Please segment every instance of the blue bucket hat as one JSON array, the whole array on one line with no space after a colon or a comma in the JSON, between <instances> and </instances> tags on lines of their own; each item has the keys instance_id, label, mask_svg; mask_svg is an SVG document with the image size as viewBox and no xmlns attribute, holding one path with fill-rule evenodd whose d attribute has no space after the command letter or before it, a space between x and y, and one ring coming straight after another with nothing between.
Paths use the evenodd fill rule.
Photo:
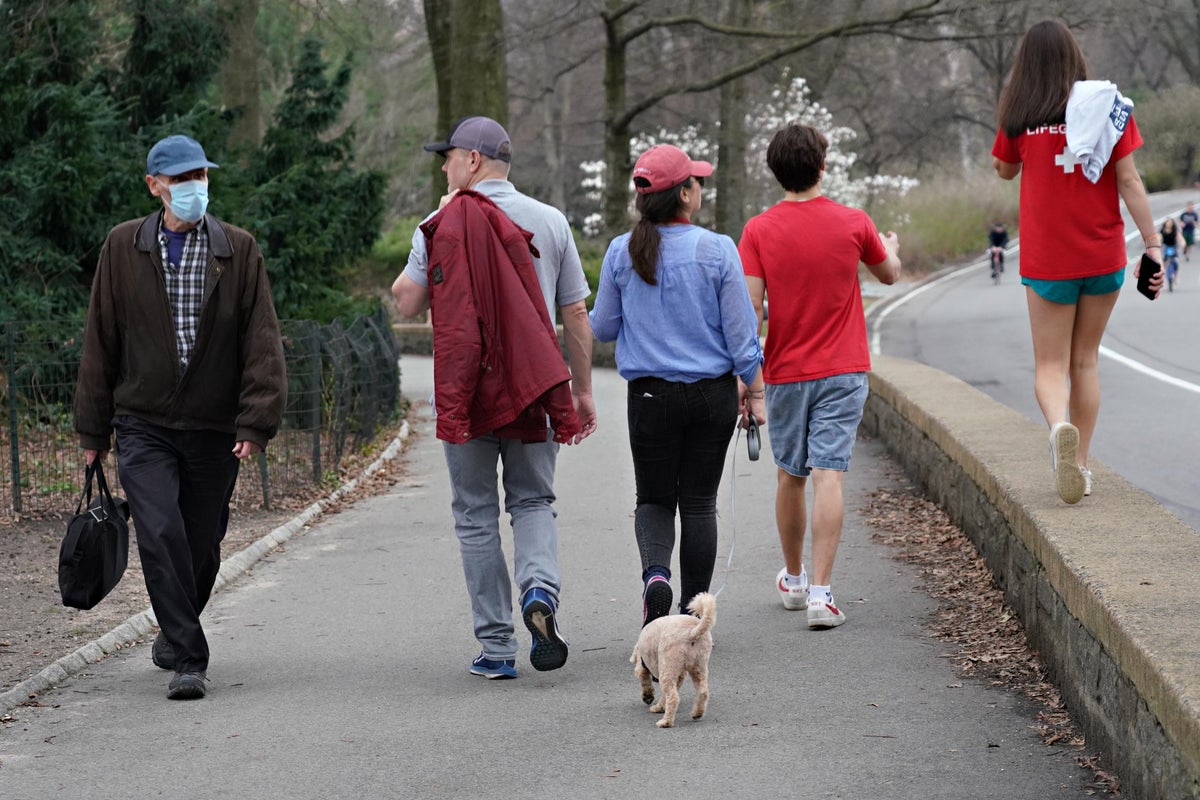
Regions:
<instances>
[{"instance_id":1,"label":"blue bucket hat","mask_svg":"<svg viewBox=\"0 0 1200 800\"><path fill-rule=\"evenodd\" d=\"M182 135L171 135L157 142L151 149L147 158L147 174L174 176L202 168L219 168L218 164L208 161L200 144L193 139Z\"/></svg>"}]
</instances>

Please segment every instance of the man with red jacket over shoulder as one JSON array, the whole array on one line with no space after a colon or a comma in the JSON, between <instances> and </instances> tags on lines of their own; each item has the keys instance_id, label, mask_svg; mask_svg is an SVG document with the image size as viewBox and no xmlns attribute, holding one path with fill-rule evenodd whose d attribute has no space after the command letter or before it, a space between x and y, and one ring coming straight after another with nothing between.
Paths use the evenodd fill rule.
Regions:
<instances>
[{"instance_id":1,"label":"man with red jacket over shoulder","mask_svg":"<svg viewBox=\"0 0 1200 800\"><path fill-rule=\"evenodd\" d=\"M549 378L550 390L506 425L479 434L470 423L457 427L440 417L443 395L470 386L470 399L455 398L454 407L464 409L471 421L508 418L497 406L498 394L486 388L479 390L480 377L449 361L456 354L436 352L441 325L483 328L490 341L515 341L542 309L534 304L516 320L512 314L487 315L479 299L456 291L432 310L435 330L435 412L439 413L439 438L454 438L443 445L452 486L452 507L477 638L483 650L470 666L470 673L489 678L516 678L512 590L500 536L497 458L501 463L506 505L513 529L514 577L519 590L522 618L533 639L529 661L536 670L558 669L567 661L568 647L557 625L560 587L553 482L559 443L547 432L546 413L550 412L557 439L576 445L596 430L596 414L591 391L591 332L585 301L590 292L567 220L560 211L518 192L508 179L512 145L504 128L491 118L475 116L455 123L445 140L424 146L442 156L449 189L440 211L430 215L415 232L408 265L391 287L402 315L419 315L454 277L451 272L466 267L457 236L483 242L487 233L508 244L497 257L520 260L521 243L512 237L531 233L532 261L547 325L560 310L571 370ZM529 441L529 415L537 415L540 441ZM562 409L563 377L569 377L571 409ZM509 351L509 357L500 356L504 368L529 360ZM557 369L562 360L555 346L552 364L538 364L537 369ZM511 228L488 209L492 203L514 224ZM442 224L450 225L450 245L437 233ZM555 410L578 416L573 424ZM485 275L509 275L506 267ZM499 329L488 333L486 318ZM484 265L471 263L472 275Z\"/></svg>"}]
</instances>

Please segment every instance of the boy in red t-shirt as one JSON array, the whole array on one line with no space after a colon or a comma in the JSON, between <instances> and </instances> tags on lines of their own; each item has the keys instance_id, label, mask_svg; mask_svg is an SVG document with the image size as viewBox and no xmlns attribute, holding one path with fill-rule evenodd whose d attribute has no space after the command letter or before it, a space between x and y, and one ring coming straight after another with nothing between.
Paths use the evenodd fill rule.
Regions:
<instances>
[{"instance_id":1,"label":"boy in red t-shirt","mask_svg":"<svg viewBox=\"0 0 1200 800\"><path fill-rule=\"evenodd\" d=\"M866 213L837 204L820 194L828 140L812 127L794 124L777 132L767 149L767 164L787 194L783 201L747 222L738 248L761 330L764 292L770 295L771 323L765 347L764 376L771 445L777 467L776 519L785 565L775 580L785 609L806 609L810 629L840 626L846 619L833 600L829 586L843 521L842 486L866 398L870 361L858 273L860 261L884 284L893 284L900 276L897 234L880 235ZM805 488L810 473L814 484L812 535L813 583L810 587L801 561L807 518ZM742 386L743 406L749 390Z\"/></svg>"}]
</instances>

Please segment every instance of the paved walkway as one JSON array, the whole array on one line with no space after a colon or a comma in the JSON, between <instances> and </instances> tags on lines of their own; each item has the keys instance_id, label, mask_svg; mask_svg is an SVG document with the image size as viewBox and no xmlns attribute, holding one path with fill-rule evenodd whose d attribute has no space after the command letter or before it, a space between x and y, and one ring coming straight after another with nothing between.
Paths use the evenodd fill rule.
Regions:
<instances>
[{"instance_id":1,"label":"paved walkway","mask_svg":"<svg viewBox=\"0 0 1200 800\"><path fill-rule=\"evenodd\" d=\"M44 707L17 709L17 722L0 730L0 796L7 800L55 798L457 798L802 797L983 800L1084 798L1084 773L1073 764L1073 751L1044 746L1031 728L1033 708L1015 695L960 680L941 656L949 646L929 637L920 621L932 608L910 568L893 560L856 513L868 493L899 482L899 472L875 442L860 442L846 487L847 519L833 590L850 621L837 630L810 633L801 613L782 610L772 584L780 562L773 524L774 469L768 457L749 463L742 442L736 455L736 517L731 511L728 470L719 506L721 517L718 614L711 667L712 697L706 718L661 731L641 701L628 657L640 626L639 565L632 534L633 483L624 422L624 381L604 369L594 376L601 429L580 447L563 449L557 486L564 587L561 623L572 649L565 669L541 674L528 666L526 631L516 681L485 681L466 672L476 653L450 513L444 462L429 419L419 422L406 455L408 477L385 493L322 519L212 600L206 620L213 651L209 696L200 702L172 703L164 699L168 675L152 666L146 645L106 659L43 697ZM401 374L406 395L423 400L432 384L430 360L404 357ZM722 572L731 540L736 542L731 573ZM691 708L691 684L684 684L682 709Z\"/></svg>"}]
</instances>

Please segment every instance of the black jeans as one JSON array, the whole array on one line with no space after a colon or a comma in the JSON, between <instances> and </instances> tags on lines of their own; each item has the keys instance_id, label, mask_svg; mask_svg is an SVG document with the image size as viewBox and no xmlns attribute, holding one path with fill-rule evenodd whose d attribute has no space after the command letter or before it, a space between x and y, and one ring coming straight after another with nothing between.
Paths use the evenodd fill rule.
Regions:
<instances>
[{"instance_id":1,"label":"black jeans","mask_svg":"<svg viewBox=\"0 0 1200 800\"><path fill-rule=\"evenodd\" d=\"M233 453L235 434L201 430L178 430L158 427L136 417L122 416L114 419L119 476L130 505L146 587L161 631L175 649L177 672L206 672L210 651L199 619L210 595L220 567L220 544L227 530L229 505L240 463Z\"/></svg>"},{"instance_id":2,"label":"black jeans","mask_svg":"<svg viewBox=\"0 0 1200 800\"><path fill-rule=\"evenodd\" d=\"M686 384L651 378L639 378L628 383L628 427L636 481L635 529L644 575L651 566L670 568L675 537L675 515L678 508L680 523L680 608L683 612L693 596L709 589L716 557L717 543L716 499L727 450L734 430L738 404L736 380L731 374Z\"/></svg>"}]
</instances>

